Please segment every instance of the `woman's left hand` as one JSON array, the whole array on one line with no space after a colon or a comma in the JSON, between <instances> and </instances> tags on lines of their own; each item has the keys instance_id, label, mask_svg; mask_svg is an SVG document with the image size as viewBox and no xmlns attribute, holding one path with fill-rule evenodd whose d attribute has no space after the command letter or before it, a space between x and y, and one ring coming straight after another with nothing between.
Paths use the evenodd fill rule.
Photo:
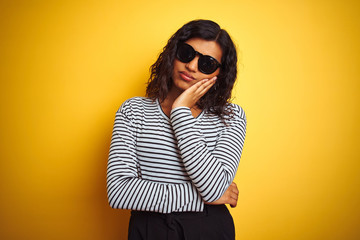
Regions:
<instances>
[{"instance_id":1,"label":"woman's left hand","mask_svg":"<svg viewBox=\"0 0 360 240\"><path fill-rule=\"evenodd\" d=\"M216 80L216 76L211 79L205 79L198 82L187 89L181 94L180 94L174 102L172 106L172 110L173 109L177 107L185 107L192 108L203 95L215 84Z\"/></svg>"},{"instance_id":2,"label":"woman's left hand","mask_svg":"<svg viewBox=\"0 0 360 240\"><path fill-rule=\"evenodd\" d=\"M232 182L221 198L213 202L206 202L206 204L212 205L229 204L232 208L236 207L238 199L239 192L237 186L235 182Z\"/></svg>"}]
</instances>

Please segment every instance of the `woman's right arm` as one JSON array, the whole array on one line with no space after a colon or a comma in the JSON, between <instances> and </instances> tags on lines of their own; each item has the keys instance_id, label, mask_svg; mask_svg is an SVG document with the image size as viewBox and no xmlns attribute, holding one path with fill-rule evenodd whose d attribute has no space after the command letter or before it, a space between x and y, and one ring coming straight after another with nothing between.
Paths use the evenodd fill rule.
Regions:
<instances>
[{"instance_id":1,"label":"woman's right arm","mask_svg":"<svg viewBox=\"0 0 360 240\"><path fill-rule=\"evenodd\" d=\"M107 172L107 190L109 205L114 208L128 209L146 211L152 211L164 213L170 213L192 202L197 197L197 191L190 182L179 184L165 184L141 179L138 173L138 164L135 146L135 127L132 122L127 116L125 108L120 108L116 115L112 136L108 161Z\"/></svg>"}]
</instances>

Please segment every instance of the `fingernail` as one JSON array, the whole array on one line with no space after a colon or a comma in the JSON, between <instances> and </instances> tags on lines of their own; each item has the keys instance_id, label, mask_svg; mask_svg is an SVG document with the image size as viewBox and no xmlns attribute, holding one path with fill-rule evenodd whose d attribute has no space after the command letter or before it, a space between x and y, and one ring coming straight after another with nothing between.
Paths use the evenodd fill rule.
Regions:
<instances>
[{"instance_id":1,"label":"fingernail","mask_svg":"<svg viewBox=\"0 0 360 240\"><path fill-rule=\"evenodd\" d=\"M217 80L217 76L216 75L213 79L213 81L216 81Z\"/></svg>"}]
</instances>

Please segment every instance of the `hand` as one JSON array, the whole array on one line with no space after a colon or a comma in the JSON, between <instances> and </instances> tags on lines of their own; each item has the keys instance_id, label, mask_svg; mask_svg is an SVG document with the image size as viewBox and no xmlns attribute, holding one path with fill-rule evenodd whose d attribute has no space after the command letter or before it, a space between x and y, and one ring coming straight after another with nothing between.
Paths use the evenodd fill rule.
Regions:
<instances>
[{"instance_id":1,"label":"hand","mask_svg":"<svg viewBox=\"0 0 360 240\"><path fill-rule=\"evenodd\" d=\"M211 79L204 79L198 82L187 89L181 94L180 94L174 102L172 106L172 110L173 109L177 107L185 107L192 108L203 95L214 85L217 77L216 76Z\"/></svg>"},{"instance_id":2,"label":"hand","mask_svg":"<svg viewBox=\"0 0 360 240\"><path fill-rule=\"evenodd\" d=\"M213 202L206 202L206 204L214 205L227 204L231 204L229 205L233 208L236 207L237 203L238 197L239 192L237 187L235 183L233 182L232 182L221 198Z\"/></svg>"}]
</instances>

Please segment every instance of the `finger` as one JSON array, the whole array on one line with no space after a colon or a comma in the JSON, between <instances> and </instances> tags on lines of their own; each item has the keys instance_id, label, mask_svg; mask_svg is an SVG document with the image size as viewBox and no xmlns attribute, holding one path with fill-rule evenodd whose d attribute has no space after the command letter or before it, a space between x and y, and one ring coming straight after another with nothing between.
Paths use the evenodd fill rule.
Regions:
<instances>
[{"instance_id":1,"label":"finger","mask_svg":"<svg viewBox=\"0 0 360 240\"><path fill-rule=\"evenodd\" d=\"M194 89L196 91L200 89L201 91L206 85L207 87L207 84L211 83L213 79L214 79L218 78L216 76L210 79L203 79L200 81L191 86L190 88Z\"/></svg>"},{"instance_id":2,"label":"finger","mask_svg":"<svg viewBox=\"0 0 360 240\"><path fill-rule=\"evenodd\" d=\"M237 200L233 199L230 200L232 201L229 201L230 206L233 208L237 206Z\"/></svg>"},{"instance_id":3,"label":"finger","mask_svg":"<svg viewBox=\"0 0 360 240\"><path fill-rule=\"evenodd\" d=\"M196 92L199 87L200 87L210 79L204 79L196 83L187 89L187 91L191 91Z\"/></svg>"},{"instance_id":4,"label":"finger","mask_svg":"<svg viewBox=\"0 0 360 240\"><path fill-rule=\"evenodd\" d=\"M232 192L235 193L233 194L239 195L239 191L237 190Z\"/></svg>"},{"instance_id":5,"label":"finger","mask_svg":"<svg viewBox=\"0 0 360 240\"><path fill-rule=\"evenodd\" d=\"M235 199L237 199L239 194L236 192L231 190L229 191L228 192L228 197Z\"/></svg>"},{"instance_id":6,"label":"finger","mask_svg":"<svg viewBox=\"0 0 360 240\"><path fill-rule=\"evenodd\" d=\"M214 83L211 82L213 81L207 80L206 79L206 83L205 81L201 86L197 86L197 89L194 89L192 92L193 96L193 100L196 102L209 90Z\"/></svg>"},{"instance_id":7,"label":"finger","mask_svg":"<svg viewBox=\"0 0 360 240\"><path fill-rule=\"evenodd\" d=\"M231 199L233 199L237 201L238 199L238 194L231 193L233 194L230 195Z\"/></svg>"},{"instance_id":8,"label":"finger","mask_svg":"<svg viewBox=\"0 0 360 240\"><path fill-rule=\"evenodd\" d=\"M216 81L216 79L212 79L206 82L202 85L198 88L202 91L201 92L209 90L215 83Z\"/></svg>"},{"instance_id":9,"label":"finger","mask_svg":"<svg viewBox=\"0 0 360 240\"><path fill-rule=\"evenodd\" d=\"M236 183L232 182L230 186L231 186L231 189L234 193L239 194L239 191L237 187Z\"/></svg>"},{"instance_id":10,"label":"finger","mask_svg":"<svg viewBox=\"0 0 360 240\"><path fill-rule=\"evenodd\" d=\"M204 79L200 81L193 85L196 86L197 90L200 89L202 89L210 83L211 83L211 80L213 79Z\"/></svg>"},{"instance_id":11,"label":"finger","mask_svg":"<svg viewBox=\"0 0 360 240\"><path fill-rule=\"evenodd\" d=\"M236 185L237 184L232 184L229 186L229 190L230 189L233 191L238 191L238 189Z\"/></svg>"},{"instance_id":12,"label":"finger","mask_svg":"<svg viewBox=\"0 0 360 240\"><path fill-rule=\"evenodd\" d=\"M238 194L232 194L231 197L231 201L232 205L235 205L236 207L238 200Z\"/></svg>"},{"instance_id":13,"label":"finger","mask_svg":"<svg viewBox=\"0 0 360 240\"><path fill-rule=\"evenodd\" d=\"M208 81L203 84L198 88L196 92L198 95L199 96L201 97L202 96L214 85L216 80L214 79L212 79Z\"/></svg>"},{"instance_id":14,"label":"finger","mask_svg":"<svg viewBox=\"0 0 360 240\"><path fill-rule=\"evenodd\" d=\"M216 79L216 76L210 79L206 78L207 79L202 79L202 80L196 83L198 87L204 86L205 85L212 81L214 79Z\"/></svg>"},{"instance_id":15,"label":"finger","mask_svg":"<svg viewBox=\"0 0 360 240\"><path fill-rule=\"evenodd\" d=\"M239 191L237 187L235 187L231 189L233 193L238 194L239 194Z\"/></svg>"},{"instance_id":16,"label":"finger","mask_svg":"<svg viewBox=\"0 0 360 240\"><path fill-rule=\"evenodd\" d=\"M213 85L215 82L217 78L217 76L214 77L210 79L204 79L204 81L202 85L201 84L200 88L205 88L210 85Z\"/></svg>"}]
</instances>

